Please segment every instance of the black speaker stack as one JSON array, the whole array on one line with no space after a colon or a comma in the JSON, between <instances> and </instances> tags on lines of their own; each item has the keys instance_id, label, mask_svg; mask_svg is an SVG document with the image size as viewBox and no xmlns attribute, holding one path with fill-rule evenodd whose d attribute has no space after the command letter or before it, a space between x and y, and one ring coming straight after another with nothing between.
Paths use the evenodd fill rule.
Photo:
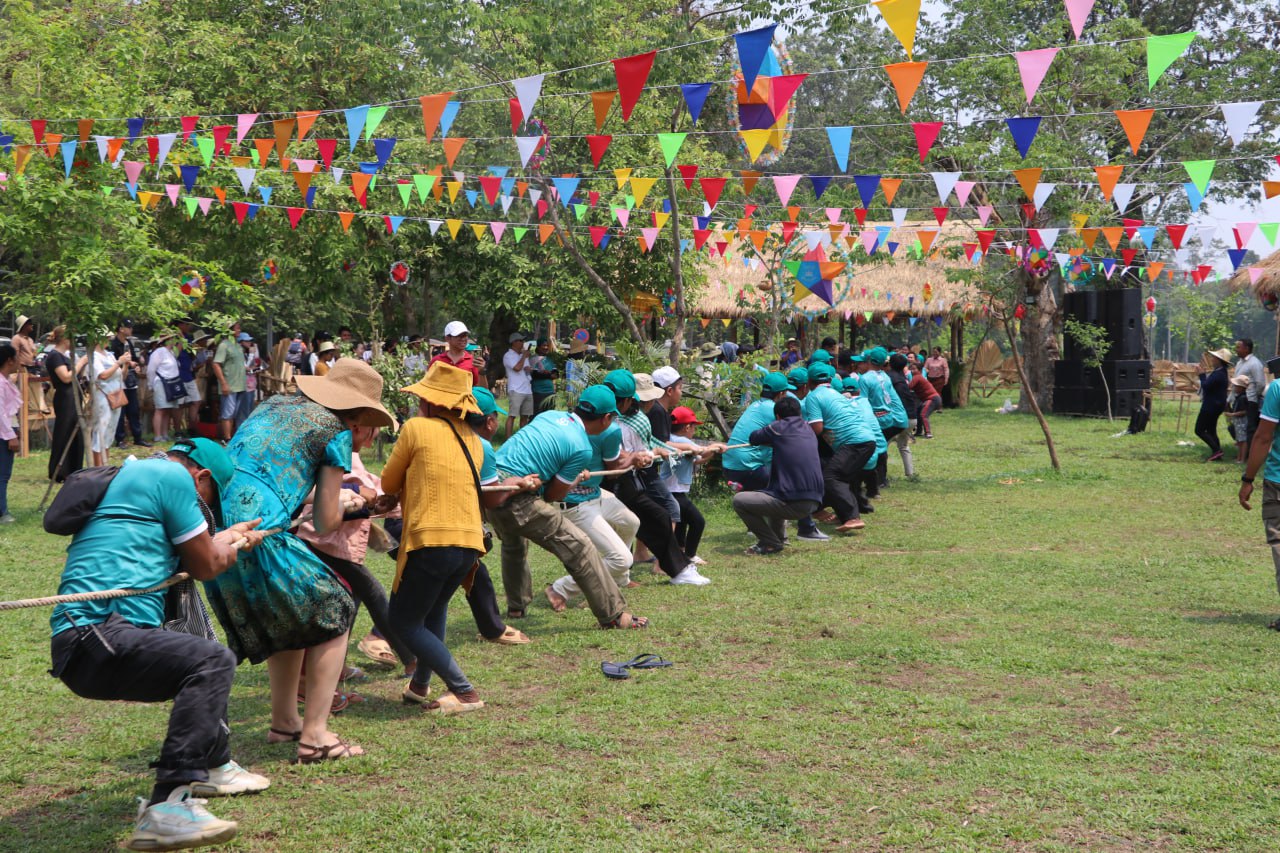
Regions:
<instances>
[{"instance_id":1,"label":"black speaker stack","mask_svg":"<svg viewBox=\"0 0 1280 853\"><path fill-rule=\"evenodd\" d=\"M1055 363L1054 412L1060 414L1105 415L1107 411L1107 390L1111 392L1111 412L1116 417L1129 417L1143 403L1144 395L1151 387L1151 363L1145 358L1142 327L1142 295L1140 287L1110 290L1086 290L1065 294L1063 302L1064 315L1080 322L1105 328L1110 346L1100 368L1086 366L1084 360L1089 354L1069 335L1064 335L1064 358Z\"/></svg>"}]
</instances>

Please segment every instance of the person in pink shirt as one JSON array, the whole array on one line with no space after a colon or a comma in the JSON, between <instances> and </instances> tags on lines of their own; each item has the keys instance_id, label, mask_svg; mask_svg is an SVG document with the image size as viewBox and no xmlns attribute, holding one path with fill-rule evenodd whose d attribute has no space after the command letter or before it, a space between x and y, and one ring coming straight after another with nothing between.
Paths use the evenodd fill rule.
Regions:
<instances>
[{"instance_id":1,"label":"person in pink shirt","mask_svg":"<svg viewBox=\"0 0 1280 853\"><path fill-rule=\"evenodd\" d=\"M21 407L21 393L13 382L12 377L20 367L16 350L11 344L0 344L0 524L14 523L15 519L8 511L7 498L7 489L15 456L19 449L19 442L15 427L16 419Z\"/></svg>"}]
</instances>

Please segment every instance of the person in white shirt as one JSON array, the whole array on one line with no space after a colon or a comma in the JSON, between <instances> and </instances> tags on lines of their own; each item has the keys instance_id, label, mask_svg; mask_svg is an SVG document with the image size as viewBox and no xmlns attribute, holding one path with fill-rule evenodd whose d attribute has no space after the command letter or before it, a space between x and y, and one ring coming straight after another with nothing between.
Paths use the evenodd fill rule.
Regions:
<instances>
[{"instance_id":1,"label":"person in white shirt","mask_svg":"<svg viewBox=\"0 0 1280 853\"><path fill-rule=\"evenodd\" d=\"M99 330L92 357L92 372L95 380L92 406L90 439L94 465L103 466L108 464L108 452L113 441L122 406L111 406L111 396L122 397L124 388L123 378L125 373L132 369L132 360L127 352L118 360L105 344L111 337L110 331L104 328Z\"/></svg>"},{"instance_id":2,"label":"person in white shirt","mask_svg":"<svg viewBox=\"0 0 1280 853\"><path fill-rule=\"evenodd\" d=\"M532 388L532 374L533 370L525 344L526 337L523 333L516 331L509 336L509 348L503 357L503 364L506 372L509 413L506 425L506 437L510 438L516 418L520 419L520 427L526 426L535 415Z\"/></svg>"},{"instance_id":3,"label":"person in white shirt","mask_svg":"<svg viewBox=\"0 0 1280 853\"><path fill-rule=\"evenodd\" d=\"M1245 338L1235 341L1235 349L1239 358L1235 367L1234 376L1247 376L1250 381L1247 391L1247 416L1245 420L1246 441L1251 442L1258 428L1261 406L1267 385L1267 380L1263 365L1253 353L1254 345L1252 339Z\"/></svg>"}]
</instances>

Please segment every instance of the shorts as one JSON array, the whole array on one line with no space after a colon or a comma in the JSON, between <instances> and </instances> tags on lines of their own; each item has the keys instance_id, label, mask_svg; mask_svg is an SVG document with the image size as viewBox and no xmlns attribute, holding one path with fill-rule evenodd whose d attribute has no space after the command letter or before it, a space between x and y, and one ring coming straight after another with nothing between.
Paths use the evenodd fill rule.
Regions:
<instances>
[{"instance_id":1,"label":"shorts","mask_svg":"<svg viewBox=\"0 0 1280 853\"><path fill-rule=\"evenodd\" d=\"M508 400L509 416L516 417L526 417L530 418L535 415L534 404L534 399L532 394L524 394L512 391L508 391Z\"/></svg>"},{"instance_id":2,"label":"shorts","mask_svg":"<svg viewBox=\"0 0 1280 853\"><path fill-rule=\"evenodd\" d=\"M235 420L239 408L240 396L239 392L231 392L220 397L220 419L230 421Z\"/></svg>"},{"instance_id":3,"label":"shorts","mask_svg":"<svg viewBox=\"0 0 1280 853\"><path fill-rule=\"evenodd\" d=\"M150 385L153 399L153 408L160 410L169 410L176 409L179 404L169 401L165 394L161 378L157 377L152 380Z\"/></svg>"},{"instance_id":4,"label":"shorts","mask_svg":"<svg viewBox=\"0 0 1280 853\"><path fill-rule=\"evenodd\" d=\"M202 397L199 391L198 381L192 381L184 382L187 395L183 403L188 405L201 402Z\"/></svg>"}]
</instances>

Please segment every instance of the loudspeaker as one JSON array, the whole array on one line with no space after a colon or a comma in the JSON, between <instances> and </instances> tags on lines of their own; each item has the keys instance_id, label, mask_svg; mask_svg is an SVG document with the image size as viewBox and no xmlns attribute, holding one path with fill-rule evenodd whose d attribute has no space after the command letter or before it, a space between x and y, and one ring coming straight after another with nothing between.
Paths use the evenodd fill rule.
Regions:
<instances>
[{"instance_id":1,"label":"loudspeaker","mask_svg":"<svg viewBox=\"0 0 1280 853\"><path fill-rule=\"evenodd\" d=\"M1103 325L1105 321L1105 312L1104 301L1100 292L1095 290L1082 290L1066 294L1064 298L1064 312L1078 321L1095 325Z\"/></svg>"},{"instance_id":2,"label":"loudspeaker","mask_svg":"<svg viewBox=\"0 0 1280 853\"><path fill-rule=\"evenodd\" d=\"M1127 419L1131 417L1137 409L1143 405L1144 396L1146 392L1142 390L1126 390L1117 392L1113 395L1112 406L1112 416Z\"/></svg>"},{"instance_id":3,"label":"loudspeaker","mask_svg":"<svg viewBox=\"0 0 1280 853\"><path fill-rule=\"evenodd\" d=\"M1143 336L1141 324L1142 309L1140 288L1125 288L1104 292L1106 305L1104 310L1106 327L1111 346L1107 354L1112 360L1129 360L1143 358Z\"/></svg>"},{"instance_id":4,"label":"loudspeaker","mask_svg":"<svg viewBox=\"0 0 1280 853\"><path fill-rule=\"evenodd\" d=\"M1086 384L1084 376L1084 365L1080 360L1065 359L1054 362L1054 386L1081 386Z\"/></svg>"},{"instance_id":5,"label":"loudspeaker","mask_svg":"<svg viewBox=\"0 0 1280 853\"><path fill-rule=\"evenodd\" d=\"M1054 386L1053 410L1055 414L1066 414L1089 415L1096 414L1100 408L1105 412L1105 398L1100 390L1089 386Z\"/></svg>"},{"instance_id":6,"label":"loudspeaker","mask_svg":"<svg viewBox=\"0 0 1280 853\"><path fill-rule=\"evenodd\" d=\"M1107 360L1102 363L1102 370L1106 378L1108 386L1113 394L1120 391L1137 390L1148 390L1151 386L1151 365L1149 361L1143 360Z\"/></svg>"}]
</instances>

